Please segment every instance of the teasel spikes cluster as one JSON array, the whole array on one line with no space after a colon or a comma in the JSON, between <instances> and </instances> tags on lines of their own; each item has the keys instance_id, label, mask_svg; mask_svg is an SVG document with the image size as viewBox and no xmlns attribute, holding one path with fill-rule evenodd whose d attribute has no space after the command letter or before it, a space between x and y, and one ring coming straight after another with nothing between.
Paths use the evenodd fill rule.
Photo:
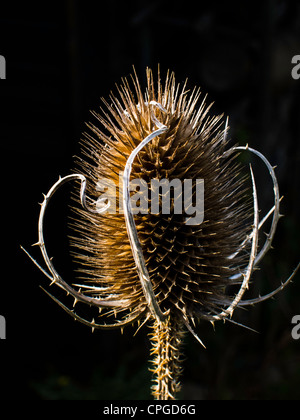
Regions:
<instances>
[{"instance_id":1,"label":"teasel spikes cluster","mask_svg":"<svg viewBox=\"0 0 300 420\"><path fill-rule=\"evenodd\" d=\"M117 95L111 94L109 102L103 100L105 107L100 113L93 112L97 125L90 123L82 143L82 156L77 159L77 171L58 180L43 198L38 225L38 244L47 267L43 268L25 251L50 281L72 295L75 303L79 301L99 309L99 319L87 320L48 293L73 318L95 329L123 328L138 321L141 327L146 323L150 324L152 349L153 395L156 399L174 399L180 388L180 376L182 369L182 345L185 332L189 331L204 346L195 329L199 320L214 322L222 319L233 322L232 315L237 307L254 304L272 297L290 282L298 267L286 281L268 295L248 300L242 300L254 269L270 248L279 218L280 195L274 169L261 153L247 146L229 146L227 119L224 127L223 116L209 116L209 109L197 88L188 92L186 83L181 87L176 83L174 74L168 73L164 84L154 80L152 70L146 69L147 89L144 95L135 71L130 83L124 78ZM169 214L151 214L149 205L147 214L133 214L131 201L130 180L143 179L150 191L152 179L204 180L204 218L202 224L187 224L187 213L175 214L173 196ZM44 215L48 204L54 193L65 183L73 180L77 181L72 227L74 232L71 239L74 258L80 267L83 283L70 285L57 272L46 250L43 231ZM251 191L236 159L237 155L246 149L263 160L273 181L274 205L260 222L259 210L254 176L250 165ZM99 186L104 179L116 187L116 212L109 211L112 202L100 198ZM258 251L258 233L268 218L272 218L270 232ZM239 287L235 296L228 295L228 286Z\"/></svg>"}]
</instances>

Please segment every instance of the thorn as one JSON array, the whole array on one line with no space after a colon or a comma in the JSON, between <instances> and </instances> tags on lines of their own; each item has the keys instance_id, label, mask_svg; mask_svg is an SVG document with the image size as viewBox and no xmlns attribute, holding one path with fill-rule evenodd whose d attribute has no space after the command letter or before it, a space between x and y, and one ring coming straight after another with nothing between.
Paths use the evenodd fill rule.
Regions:
<instances>
[{"instance_id":1,"label":"thorn","mask_svg":"<svg viewBox=\"0 0 300 420\"><path fill-rule=\"evenodd\" d=\"M194 317L191 316L190 318L195 328L196 328L196 325Z\"/></svg>"},{"instance_id":2,"label":"thorn","mask_svg":"<svg viewBox=\"0 0 300 420\"><path fill-rule=\"evenodd\" d=\"M37 246L41 246L41 244L39 240L38 242L34 243L31 245L32 247Z\"/></svg>"},{"instance_id":3,"label":"thorn","mask_svg":"<svg viewBox=\"0 0 300 420\"><path fill-rule=\"evenodd\" d=\"M95 321L93 317L93 320L91 322L92 325L95 325ZM95 328L96 327L92 327L92 334L94 332Z\"/></svg>"},{"instance_id":4,"label":"thorn","mask_svg":"<svg viewBox=\"0 0 300 420\"><path fill-rule=\"evenodd\" d=\"M199 343L206 349L206 347L202 341L198 336L193 330L189 323L187 322L189 321L185 322L185 324L188 329Z\"/></svg>"},{"instance_id":5,"label":"thorn","mask_svg":"<svg viewBox=\"0 0 300 420\"><path fill-rule=\"evenodd\" d=\"M76 298L74 298L73 309L78 301L78 299Z\"/></svg>"},{"instance_id":6,"label":"thorn","mask_svg":"<svg viewBox=\"0 0 300 420\"><path fill-rule=\"evenodd\" d=\"M43 193L42 193L44 200L43 198L43 202L40 203L40 202L37 203L41 206L43 206L47 200L47 196Z\"/></svg>"},{"instance_id":7,"label":"thorn","mask_svg":"<svg viewBox=\"0 0 300 420\"><path fill-rule=\"evenodd\" d=\"M53 278L52 282L50 283L50 287L51 286L56 283L57 279L55 278Z\"/></svg>"}]
</instances>

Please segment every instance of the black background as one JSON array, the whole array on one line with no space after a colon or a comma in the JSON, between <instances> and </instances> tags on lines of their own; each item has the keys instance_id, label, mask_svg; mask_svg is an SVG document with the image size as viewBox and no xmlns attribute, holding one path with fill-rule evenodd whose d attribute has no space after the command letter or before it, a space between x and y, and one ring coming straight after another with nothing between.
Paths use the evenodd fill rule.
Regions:
<instances>
[{"instance_id":1,"label":"black background","mask_svg":"<svg viewBox=\"0 0 300 420\"><path fill-rule=\"evenodd\" d=\"M92 119L89 110L99 108L101 97L107 97L121 78L130 74L134 65L144 87L146 66L152 67L155 73L159 62L162 75L169 69L175 72L177 82L183 83L187 76L189 88L196 85L209 94L208 102L215 101L213 112L229 114L232 140L259 149L277 168L284 218L280 220L274 246L253 278L253 296L270 291L289 275L299 259L299 172L300 132L299 93L300 81L291 77L291 58L300 52L300 9L297 1L234 2L156 1L130 1L88 2L67 0L59 2L22 2L1 6L0 25L0 54L6 58L7 79L0 81L1 112L0 117L2 234L0 292L0 314L6 317L8 339L0 341L2 398L7 399L150 399L149 344L146 326L134 337L135 328L127 328L122 336L119 331L99 331L92 334L89 328L77 323L50 300L38 286L47 286L48 282L20 249L20 243L41 261L38 249L29 246L37 240L38 202L60 175L68 175L73 167L73 156L79 153L78 142L85 127L84 122ZM197 331L206 345L206 351L190 336L186 337L183 383L180 399L300 399L300 340L292 340L291 333L293 316L300 313L298 274L293 283L273 300L238 313L234 318L259 331L257 334L228 323L216 324L216 330L202 322ZM67 188L59 192L49 209L46 232L49 254L54 256L57 270L72 282L72 265L68 252L67 228L68 192ZM272 204L271 184L265 171L257 166L261 207L266 211Z\"/></svg>"}]
</instances>

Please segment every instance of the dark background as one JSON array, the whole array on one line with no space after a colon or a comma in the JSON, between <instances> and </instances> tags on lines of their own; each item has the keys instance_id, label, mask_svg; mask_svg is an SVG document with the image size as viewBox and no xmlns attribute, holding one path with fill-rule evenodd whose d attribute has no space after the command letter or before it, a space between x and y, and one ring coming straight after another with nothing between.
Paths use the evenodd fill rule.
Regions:
<instances>
[{"instance_id":1,"label":"dark background","mask_svg":"<svg viewBox=\"0 0 300 420\"><path fill-rule=\"evenodd\" d=\"M134 338L135 328L127 328L122 336L119 331L98 331L92 334L89 328L75 322L47 297L38 285L48 286L48 282L20 249L20 243L41 262L39 250L29 246L37 240L38 202L60 175L68 175L73 167L73 155L79 153L78 142L85 127L84 122L92 119L89 110L99 108L101 97L108 97L110 90L135 68L144 87L146 66L152 67L155 73L159 62L162 75L169 69L175 72L177 82L183 83L188 76L190 88L196 85L209 94L208 101L216 101L212 111L230 116L231 136L234 142L246 143L262 152L277 168L284 218L280 220L274 244L275 249L269 252L253 280L253 296L269 292L289 276L299 259L299 174L300 130L299 95L300 81L291 77L291 58L300 52L300 10L298 1L235 2L155 1L105 2L64 1L58 2L24 2L1 7L0 26L0 54L6 57L7 79L0 81L1 112L0 117L2 234L0 292L0 314L5 316L7 324L7 339L0 341L2 398L10 399L150 399L149 350L148 327L144 327ZM184 371L180 399L300 399L300 340L292 340L291 333L293 316L300 313L300 279L298 274L292 284L274 299L245 311L237 311L234 318L257 330L258 334L228 323L218 323L214 332L210 324L202 323L197 330L206 345L205 351L188 333L186 337ZM57 270L72 282L72 264L68 253L67 220L69 191L66 187L57 195L49 209L46 232L49 255L54 255ZM260 206L266 211L272 204L272 187L266 171L258 166L257 184L260 191Z\"/></svg>"}]
</instances>

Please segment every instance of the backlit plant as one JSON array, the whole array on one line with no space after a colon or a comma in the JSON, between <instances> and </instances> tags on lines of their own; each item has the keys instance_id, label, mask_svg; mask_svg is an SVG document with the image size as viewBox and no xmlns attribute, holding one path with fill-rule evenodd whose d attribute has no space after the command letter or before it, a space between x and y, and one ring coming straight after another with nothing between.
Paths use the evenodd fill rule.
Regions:
<instances>
[{"instance_id":1,"label":"backlit plant","mask_svg":"<svg viewBox=\"0 0 300 420\"><path fill-rule=\"evenodd\" d=\"M200 89L188 91L185 84L181 87L175 83L174 74L168 74L164 83L154 82L151 70L147 69L147 89L143 95L137 76L131 76L132 86L125 78L118 90L118 95L110 95L110 102L104 101L106 109L93 114L101 125L87 124L90 131L83 140L83 152L77 163L79 168L72 174L59 179L43 198L38 225L38 245L48 269L43 268L31 257L33 261L50 280L74 298L74 304L79 301L100 309L98 319L85 319L51 295L56 302L75 319L95 329L123 328L139 320L141 326L147 323L151 325L150 338L152 345L153 396L157 399L173 399L179 390L182 367L181 345L187 330L203 345L196 332L197 320L214 321L227 320L233 323L232 316L236 308L257 303L272 297L290 282L296 271L274 291L265 296L247 300L241 299L249 286L252 273L271 246L279 216L280 195L278 185L273 167L261 153L247 146L229 146L227 121L223 121L221 116L210 116L204 97L199 106ZM44 216L48 204L56 190L68 181L76 181L77 195L72 223L73 232L71 242L74 258L79 265L83 279L82 284L69 284L59 275L47 253L44 237ZM151 212L151 183L152 179L161 180L204 181L204 219L198 224L186 223L191 216L187 209L180 214L174 211L176 196L169 193L170 210L167 215L163 211ZM254 176L250 165L250 180L252 191L246 178L241 175L241 166L235 158L246 149L264 162L273 181L274 207L259 221L259 209ZM133 212L131 200L131 181L140 179L149 187L147 212ZM116 210L110 211L111 202L99 194L99 184L104 179L116 186ZM263 245L258 249L258 236L260 230L268 218L272 218L271 227ZM181 197L190 201L190 207L195 203L196 188L194 184L191 197ZM231 285L238 285L238 292L233 296L227 293ZM160 203L164 199L162 190L159 194Z\"/></svg>"}]
</instances>

